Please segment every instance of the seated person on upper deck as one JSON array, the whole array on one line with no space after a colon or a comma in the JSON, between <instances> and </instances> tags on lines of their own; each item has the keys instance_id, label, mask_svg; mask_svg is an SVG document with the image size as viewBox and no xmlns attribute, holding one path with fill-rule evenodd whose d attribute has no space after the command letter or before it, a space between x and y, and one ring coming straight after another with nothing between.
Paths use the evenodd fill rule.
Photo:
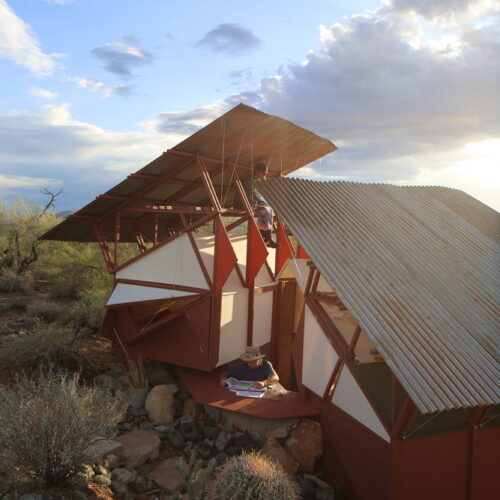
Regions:
<instances>
[{"instance_id":1,"label":"seated person on upper deck","mask_svg":"<svg viewBox=\"0 0 500 500\"><path fill-rule=\"evenodd\" d=\"M228 377L232 377L241 380L253 381L254 388L262 388L271 386L279 383L279 378L272 365L269 361L263 361L265 355L261 354L259 347L248 346L243 354L240 355L241 363L230 368L222 373L219 379L220 385L224 387Z\"/></svg>"}]
</instances>

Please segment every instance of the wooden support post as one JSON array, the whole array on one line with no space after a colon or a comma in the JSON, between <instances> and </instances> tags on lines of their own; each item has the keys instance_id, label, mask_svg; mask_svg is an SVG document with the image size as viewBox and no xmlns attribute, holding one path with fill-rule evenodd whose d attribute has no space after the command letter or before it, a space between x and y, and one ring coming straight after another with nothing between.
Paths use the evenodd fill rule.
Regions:
<instances>
[{"instance_id":1,"label":"wooden support post","mask_svg":"<svg viewBox=\"0 0 500 500\"><path fill-rule=\"evenodd\" d=\"M308 263L309 265L309 272L307 280L306 285L304 292L305 297L306 296L310 293L311 289L312 281L315 270L315 268L313 264L312 263Z\"/></svg>"},{"instance_id":2,"label":"wooden support post","mask_svg":"<svg viewBox=\"0 0 500 500\"><path fill-rule=\"evenodd\" d=\"M158 243L158 233L159 229L158 222L158 214L155 214L154 220L153 235L153 246L156 246Z\"/></svg>"},{"instance_id":3,"label":"wooden support post","mask_svg":"<svg viewBox=\"0 0 500 500\"><path fill-rule=\"evenodd\" d=\"M342 368L344 365L344 358L339 357L333 371L326 388L323 398L329 402L332 398L339 379Z\"/></svg>"},{"instance_id":4,"label":"wooden support post","mask_svg":"<svg viewBox=\"0 0 500 500\"><path fill-rule=\"evenodd\" d=\"M145 252L147 249L144 238L141 232L137 229L135 229L135 235L137 244L141 253Z\"/></svg>"},{"instance_id":5,"label":"wooden support post","mask_svg":"<svg viewBox=\"0 0 500 500\"><path fill-rule=\"evenodd\" d=\"M249 287L248 303L247 326L247 336L246 345L249 346L253 345L253 334L254 312L254 303L255 293L254 282L252 282Z\"/></svg>"},{"instance_id":6,"label":"wooden support post","mask_svg":"<svg viewBox=\"0 0 500 500\"><path fill-rule=\"evenodd\" d=\"M491 406L482 406L473 409L470 421L473 428L479 428L485 419L487 415L493 407Z\"/></svg>"},{"instance_id":7,"label":"wooden support post","mask_svg":"<svg viewBox=\"0 0 500 500\"><path fill-rule=\"evenodd\" d=\"M235 175L235 183L238 193L247 213L250 217L253 217L253 207L251 206L246 193L241 182L241 181L237 175Z\"/></svg>"},{"instance_id":8,"label":"wooden support post","mask_svg":"<svg viewBox=\"0 0 500 500\"><path fill-rule=\"evenodd\" d=\"M353 334L353 336L349 345L348 352L348 356L353 358L354 354L355 348L360 336L361 330L361 326L357 325Z\"/></svg>"},{"instance_id":9,"label":"wooden support post","mask_svg":"<svg viewBox=\"0 0 500 500\"><path fill-rule=\"evenodd\" d=\"M311 292L316 292L320 277L320 273L316 268L316 273L315 273L311 288Z\"/></svg>"},{"instance_id":10,"label":"wooden support post","mask_svg":"<svg viewBox=\"0 0 500 500\"><path fill-rule=\"evenodd\" d=\"M220 202L218 198L210 176L205 165L204 164L202 159L198 157L197 159L201 172L203 184L212 204L212 207L220 213L222 209Z\"/></svg>"},{"instance_id":11,"label":"wooden support post","mask_svg":"<svg viewBox=\"0 0 500 500\"><path fill-rule=\"evenodd\" d=\"M115 224L114 247L114 259L115 267L119 266L120 250L120 246L121 224L121 212L116 212L115 217Z\"/></svg>"},{"instance_id":12,"label":"wooden support post","mask_svg":"<svg viewBox=\"0 0 500 500\"><path fill-rule=\"evenodd\" d=\"M191 243L192 247L194 251L203 274L207 282L207 283L211 290L213 286L212 280L204 262L197 244L195 239L191 230L187 230L187 234ZM181 220L185 229L189 227L189 222L184 214L180 214Z\"/></svg>"},{"instance_id":13,"label":"wooden support post","mask_svg":"<svg viewBox=\"0 0 500 500\"><path fill-rule=\"evenodd\" d=\"M410 426L417 411L416 407L412 400L407 396L397 419L395 423L393 423L391 431L391 439L400 439L404 435L405 435Z\"/></svg>"},{"instance_id":14,"label":"wooden support post","mask_svg":"<svg viewBox=\"0 0 500 500\"><path fill-rule=\"evenodd\" d=\"M104 236L104 233L100 224L95 224L94 227L99 245L108 271L110 274L114 274L114 264L111 257L110 251Z\"/></svg>"}]
</instances>

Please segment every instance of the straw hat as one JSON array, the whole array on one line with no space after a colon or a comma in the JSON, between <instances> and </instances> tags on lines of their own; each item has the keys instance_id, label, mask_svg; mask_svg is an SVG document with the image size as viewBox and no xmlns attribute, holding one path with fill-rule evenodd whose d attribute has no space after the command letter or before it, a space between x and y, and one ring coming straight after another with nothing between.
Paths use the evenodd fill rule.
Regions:
<instances>
[{"instance_id":1,"label":"straw hat","mask_svg":"<svg viewBox=\"0 0 500 500\"><path fill-rule=\"evenodd\" d=\"M251 346L247 346L245 349L245 353L241 354L239 359L245 362L249 362L257 360L265 357L265 355L260 353L260 349L259 347Z\"/></svg>"}]
</instances>

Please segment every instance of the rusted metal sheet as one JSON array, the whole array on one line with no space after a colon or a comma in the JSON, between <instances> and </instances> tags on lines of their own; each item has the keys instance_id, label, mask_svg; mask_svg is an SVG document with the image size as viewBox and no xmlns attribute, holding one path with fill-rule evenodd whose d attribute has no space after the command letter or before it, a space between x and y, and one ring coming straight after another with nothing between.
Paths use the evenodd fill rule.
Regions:
<instances>
[{"instance_id":1,"label":"rusted metal sheet","mask_svg":"<svg viewBox=\"0 0 500 500\"><path fill-rule=\"evenodd\" d=\"M284 178L257 182L257 188L300 242L324 277L366 332L419 409L423 413L498 403L500 399L498 384L498 364L495 357L499 328L498 299L499 295L498 274L500 258L498 241L500 217L497 212L462 192L446 188L409 187L341 182L321 182Z\"/></svg>"},{"instance_id":2,"label":"rusted metal sheet","mask_svg":"<svg viewBox=\"0 0 500 500\"><path fill-rule=\"evenodd\" d=\"M201 184L200 170L194 154L204 157L208 169L211 173L217 194L223 206L231 206L235 193L231 186L235 162L243 169L250 169L259 162L264 162L273 174L285 175L335 150L336 146L332 142L281 118L261 112L244 104L240 104L150 163L105 193L111 197L134 197L151 184L158 183L143 197L162 201L173 198L179 203L208 205L209 199ZM44 235L42 239L73 241L97 241L91 222L70 217ZM100 217L117 208L123 202L118 200L98 198L78 211L77 215ZM121 242L135 241L134 230L127 228L127 224L122 224ZM105 237L111 241L113 234L103 227ZM174 173L171 179L161 182L162 177ZM192 188L189 184L180 185L180 181L193 182ZM175 225L164 230L175 229ZM223 159L226 166L220 166Z\"/></svg>"}]
</instances>

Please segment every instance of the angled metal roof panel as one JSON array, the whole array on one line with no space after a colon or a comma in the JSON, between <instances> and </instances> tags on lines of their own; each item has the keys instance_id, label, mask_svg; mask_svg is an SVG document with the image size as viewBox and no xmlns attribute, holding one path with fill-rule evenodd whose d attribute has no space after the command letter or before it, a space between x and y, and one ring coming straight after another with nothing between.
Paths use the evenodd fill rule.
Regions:
<instances>
[{"instance_id":1,"label":"angled metal roof panel","mask_svg":"<svg viewBox=\"0 0 500 500\"><path fill-rule=\"evenodd\" d=\"M495 404L500 401L498 382L498 364L495 358L499 328L498 301L499 296L498 275L500 257L498 241L500 217L498 213L462 192L446 188L410 187L339 182L319 182L285 178L262 181L256 186L304 247L319 270L366 332L421 412L426 413L464 407Z\"/></svg>"},{"instance_id":2,"label":"angled metal roof panel","mask_svg":"<svg viewBox=\"0 0 500 500\"><path fill-rule=\"evenodd\" d=\"M259 162L265 162L270 171L285 175L335 150L336 146L332 142L277 116L270 115L243 104L240 104L177 145L173 149L214 159L251 167ZM183 164L186 166L176 175L176 180L198 180L200 176L198 165L192 163L188 158L175 156L164 153L137 172L137 174L155 176L159 179ZM86 221L69 218L43 235L42 239L49 239L71 241L96 241L95 231L89 229L90 224ZM128 177L105 193L112 196L131 197L146 187L151 181L132 177ZM104 216L107 211L120 204L119 200L110 201L97 198L75 213L84 216ZM153 191L158 200L163 201L173 192L178 191L178 184L174 187L158 187ZM196 195L189 194L176 201L181 203L194 201L206 206L209 202L206 194L199 196L197 190ZM122 225L121 241L134 241L134 233ZM220 179L216 181L227 185L231 179L230 168L226 166L224 175L219 175ZM106 239L113 240L113 232L105 231ZM231 202L232 194L226 201Z\"/></svg>"}]
</instances>

